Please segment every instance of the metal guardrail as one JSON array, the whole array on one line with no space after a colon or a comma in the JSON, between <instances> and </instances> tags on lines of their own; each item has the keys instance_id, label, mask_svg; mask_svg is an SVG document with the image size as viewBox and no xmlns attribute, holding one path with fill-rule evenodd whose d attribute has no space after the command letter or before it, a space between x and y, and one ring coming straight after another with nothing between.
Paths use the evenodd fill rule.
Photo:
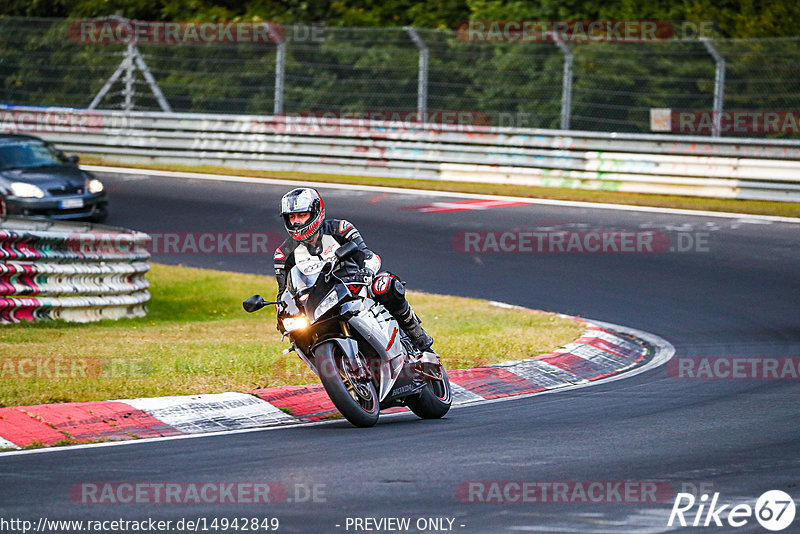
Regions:
<instances>
[{"instance_id":1,"label":"metal guardrail","mask_svg":"<svg viewBox=\"0 0 800 534\"><path fill-rule=\"evenodd\" d=\"M0 224L0 323L57 319L73 322L82 322L144 316L146 312L145 304L150 298L145 273L150 269L148 245L151 237L146 234L98 224L67 223L20 217L2 217Z\"/></svg>"},{"instance_id":2,"label":"metal guardrail","mask_svg":"<svg viewBox=\"0 0 800 534\"><path fill-rule=\"evenodd\" d=\"M301 117L64 110L40 108L8 107L0 109L7 116L0 128L29 131L58 144L62 149L107 157L126 163L163 163L202 164L277 171L295 171L574 188L764 200L800 201L800 140L728 139L695 136L620 134L578 131L523 129L444 124L419 124Z\"/></svg>"}]
</instances>

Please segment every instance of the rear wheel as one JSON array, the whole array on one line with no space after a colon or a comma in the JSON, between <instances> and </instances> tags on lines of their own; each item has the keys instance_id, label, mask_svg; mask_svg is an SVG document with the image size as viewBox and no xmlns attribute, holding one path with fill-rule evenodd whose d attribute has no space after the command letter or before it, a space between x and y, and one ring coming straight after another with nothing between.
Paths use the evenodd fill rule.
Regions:
<instances>
[{"instance_id":1,"label":"rear wheel","mask_svg":"<svg viewBox=\"0 0 800 534\"><path fill-rule=\"evenodd\" d=\"M333 351L324 351L315 357L316 366L319 371L321 381L328 395L336 407L349 422L358 427L370 427L376 425L379 415L379 403L378 396L373 384L370 380L360 380L354 377L352 372L348 369L347 360L340 347L334 346Z\"/></svg>"},{"instance_id":2,"label":"rear wheel","mask_svg":"<svg viewBox=\"0 0 800 534\"><path fill-rule=\"evenodd\" d=\"M418 397L408 398L407 405L411 411L421 418L426 419L442 418L450 409L452 402L452 395L450 383L443 365L437 371L431 370L426 372L427 375L425 379L426 385Z\"/></svg>"}]
</instances>

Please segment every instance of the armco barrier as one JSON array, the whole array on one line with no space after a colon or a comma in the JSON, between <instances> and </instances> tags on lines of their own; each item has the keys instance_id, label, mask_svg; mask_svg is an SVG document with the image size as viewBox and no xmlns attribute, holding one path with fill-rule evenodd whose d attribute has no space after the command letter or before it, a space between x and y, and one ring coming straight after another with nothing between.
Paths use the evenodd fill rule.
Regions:
<instances>
[{"instance_id":1,"label":"armco barrier","mask_svg":"<svg viewBox=\"0 0 800 534\"><path fill-rule=\"evenodd\" d=\"M66 223L19 217L2 217L0 224L0 323L57 319L73 322L84 322L146 315L145 304L150 298L145 274L149 269L150 252L146 248L151 239L147 234L95 224Z\"/></svg>"},{"instance_id":2,"label":"armco barrier","mask_svg":"<svg viewBox=\"0 0 800 534\"><path fill-rule=\"evenodd\" d=\"M397 123L308 117L224 115L75 110L0 106L0 129L35 134L57 143L64 150L93 154L125 163L155 163L200 164L279 171L294 171L495 183L731 198L800 201L800 140L722 138L503 128L465 125Z\"/></svg>"}]
</instances>

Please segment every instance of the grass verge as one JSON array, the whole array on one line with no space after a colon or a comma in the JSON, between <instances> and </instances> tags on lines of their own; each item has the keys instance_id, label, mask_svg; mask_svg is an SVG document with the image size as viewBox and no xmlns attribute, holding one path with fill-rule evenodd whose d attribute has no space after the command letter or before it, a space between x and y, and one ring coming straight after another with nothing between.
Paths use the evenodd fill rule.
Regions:
<instances>
[{"instance_id":1,"label":"grass verge","mask_svg":"<svg viewBox=\"0 0 800 534\"><path fill-rule=\"evenodd\" d=\"M359 185L385 186L466 193L591 202L739 213L792 217L800 217L800 203L771 201L723 199L669 195L661 195L561 188L554 188L498 184L489 184L392 178L368 177L347 175L265 171L232 168L217 166L161 164L134 164L135 167L145 169L287 179ZM81 164L129 167L133 165L115 162L89 155L81 155Z\"/></svg>"},{"instance_id":2,"label":"grass verge","mask_svg":"<svg viewBox=\"0 0 800 534\"><path fill-rule=\"evenodd\" d=\"M281 355L288 341L282 343L276 327L273 306L254 314L244 313L240 301L256 292L270 298L276 291L275 279L269 277L154 264L149 275L152 296L147 317L81 324L59 322L0 325L0 406L239 391L268 387L315 383L317 377L293 354ZM545 312L496 308L480 300L410 292L409 299L436 341L436 347L448 369L464 368L539 355L574 340L582 331L581 324ZM61 365L63 378L52 377L53 361Z\"/></svg>"}]
</instances>

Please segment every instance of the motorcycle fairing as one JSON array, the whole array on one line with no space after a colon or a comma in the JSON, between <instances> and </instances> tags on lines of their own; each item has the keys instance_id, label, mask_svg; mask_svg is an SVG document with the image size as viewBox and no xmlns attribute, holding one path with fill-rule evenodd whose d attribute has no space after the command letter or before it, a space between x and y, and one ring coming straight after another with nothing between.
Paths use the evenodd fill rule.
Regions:
<instances>
[{"instance_id":1,"label":"motorcycle fairing","mask_svg":"<svg viewBox=\"0 0 800 534\"><path fill-rule=\"evenodd\" d=\"M362 311L349 319L348 323L364 338L381 358L380 372L381 376L379 398L382 402L389 394L402 369L405 358L405 354L400 338L402 334L397 321L382 307L370 299L365 299ZM363 316L370 313L370 317Z\"/></svg>"}]
</instances>

